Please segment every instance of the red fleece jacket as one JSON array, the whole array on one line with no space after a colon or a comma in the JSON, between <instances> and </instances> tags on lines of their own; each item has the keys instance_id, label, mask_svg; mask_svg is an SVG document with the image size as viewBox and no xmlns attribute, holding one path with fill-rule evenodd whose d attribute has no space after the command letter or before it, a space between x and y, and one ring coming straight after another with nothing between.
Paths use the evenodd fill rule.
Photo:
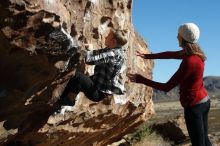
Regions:
<instances>
[{"instance_id":1,"label":"red fleece jacket","mask_svg":"<svg viewBox=\"0 0 220 146\"><path fill-rule=\"evenodd\" d=\"M188 56L182 55L183 53L182 49L181 51L173 52L165 52L154 54L146 54L145 58L148 59L182 59L182 61L179 68L176 72L170 79L167 83L160 83L152 81L147 79L143 81L145 85L153 87L153 88L167 92L169 91L176 86L179 85L180 89L180 101L182 106L184 107L188 107L193 106L205 97L207 96L207 92L205 88L204 89L203 81L204 63L199 56L195 55Z\"/></svg>"}]
</instances>

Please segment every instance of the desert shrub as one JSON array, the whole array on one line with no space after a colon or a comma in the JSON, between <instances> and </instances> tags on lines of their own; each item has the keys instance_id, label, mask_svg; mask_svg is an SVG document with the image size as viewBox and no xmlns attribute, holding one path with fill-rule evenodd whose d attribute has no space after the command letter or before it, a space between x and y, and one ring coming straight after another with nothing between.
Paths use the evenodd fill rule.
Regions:
<instances>
[{"instance_id":1,"label":"desert shrub","mask_svg":"<svg viewBox=\"0 0 220 146\"><path fill-rule=\"evenodd\" d=\"M143 127L139 129L132 135L131 139L131 143L135 143L140 141L147 136L149 136L152 132L152 131L148 126L144 125Z\"/></svg>"}]
</instances>

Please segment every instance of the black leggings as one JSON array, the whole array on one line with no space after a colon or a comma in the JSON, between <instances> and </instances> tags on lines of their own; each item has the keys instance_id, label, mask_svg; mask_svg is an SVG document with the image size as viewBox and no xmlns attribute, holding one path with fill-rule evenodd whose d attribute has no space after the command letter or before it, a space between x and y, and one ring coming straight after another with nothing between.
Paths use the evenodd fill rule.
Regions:
<instances>
[{"instance_id":1,"label":"black leggings","mask_svg":"<svg viewBox=\"0 0 220 146\"><path fill-rule=\"evenodd\" d=\"M85 93L84 94L88 97L87 98L95 102L98 102L105 98L105 94L98 90L95 85L93 81L92 81L90 77L78 71L77 70L74 77L70 79L65 88L60 98L62 101L62 99L66 99L69 93L72 92L76 94L78 94L80 91Z\"/></svg>"},{"instance_id":2,"label":"black leggings","mask_svg":"<svg viewBox=\"0 0 220 146\"><path fill-rule=\"evenodd\" d=\"M211 146L211 143L208 137L208 113L210 109L210 100L204 103L198 104L192 107L186 108L184 109L185 117L186 124L189 135L191 140L192 146Z\"/></svg>"}]
</instances>

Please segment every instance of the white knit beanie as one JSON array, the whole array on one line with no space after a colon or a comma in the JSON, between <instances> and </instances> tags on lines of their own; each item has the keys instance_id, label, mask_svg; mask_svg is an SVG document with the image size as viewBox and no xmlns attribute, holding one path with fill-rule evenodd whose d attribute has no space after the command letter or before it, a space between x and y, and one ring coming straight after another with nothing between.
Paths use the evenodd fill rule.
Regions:
<instances>
[{"instance_id":1,"label":"white knit beanie","mask_svg":"<svg viewBox=\"0 0 220 146\"><path fill-rule=\"evenodd\" d=\"M200 31L197 25L193 23L185 23L181 25L180 26L178 32L182 38L191 43L197 43L198 40L200 35Z\"/></svg>"}]
</instances>

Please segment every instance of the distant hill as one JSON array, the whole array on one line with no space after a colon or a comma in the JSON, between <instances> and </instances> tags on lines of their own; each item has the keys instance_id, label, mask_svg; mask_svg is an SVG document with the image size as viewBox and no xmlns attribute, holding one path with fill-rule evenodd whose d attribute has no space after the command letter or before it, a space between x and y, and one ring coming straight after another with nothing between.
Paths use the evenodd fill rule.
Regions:
<instances>
[{"instance_id":1,"label":"distant hill","mask_svg":"<svg viewBox=\"0 0 220 146\"><path fill-rule=\"evenodd\" d=\"M211 97L216 97L220 99L220 76L208 76L203 78L204 85L206 89ZM169 92L166 92L168 93L158 90L154 90L153 100L156 101L161 101L174 100L178 100L179 98L179 88L177 87L173 89Z\"/></svg>"},{"instance_id":2,"label":"distant hill","mask_svg":"<svg viewBox=\"0 0 220 146\"><path fill-rule=\"evenodd\" d=\"M209 93L210 96L220 96L220 76L216 77L218 76L208 76L203 79L205 88L206 88Z\"/></svg>"}]
</instances>

